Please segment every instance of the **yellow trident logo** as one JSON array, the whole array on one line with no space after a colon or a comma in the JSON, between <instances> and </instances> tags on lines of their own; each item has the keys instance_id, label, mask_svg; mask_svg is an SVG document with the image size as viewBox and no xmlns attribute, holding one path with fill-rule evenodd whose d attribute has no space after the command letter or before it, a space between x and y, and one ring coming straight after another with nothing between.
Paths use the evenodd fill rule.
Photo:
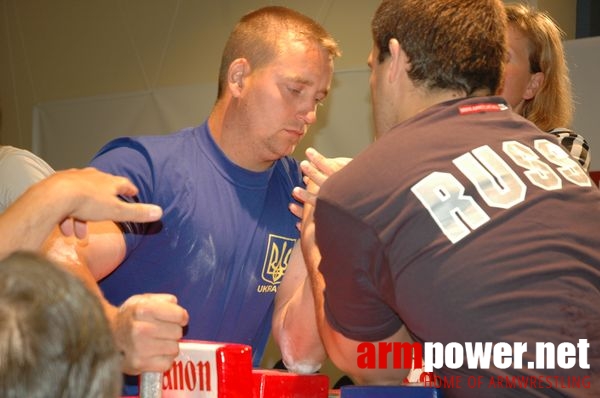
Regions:
<instances>
[{"instance_id":1,"label":"yellow trident logo","mask_svg":"<svg viewBox=\"0 0 600 398\"><path fill-rule=\"evenodd\" d=\"M292 249L296 239L292 239L274 235L269 235L268 245L262 272L262 278L264 281L274 285L279 283L287 268Z\"/></svg>"}]
</instances>

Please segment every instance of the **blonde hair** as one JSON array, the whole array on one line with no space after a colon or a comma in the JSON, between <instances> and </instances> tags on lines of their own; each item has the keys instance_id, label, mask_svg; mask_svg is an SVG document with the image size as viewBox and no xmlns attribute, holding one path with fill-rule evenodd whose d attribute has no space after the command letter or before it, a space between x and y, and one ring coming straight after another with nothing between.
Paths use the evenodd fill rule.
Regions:
<instances>
[{"instance_id":1,"label":"blonde hair","mask_svg":"<svg viewBox=\"0 0 600 398\"><path fill-rule=\"evenodd\" d=\"M522 115L537 125L541 130L548 131L557 127L569 127L572 121L574 108L568 67L566 61L562 41L564 33L552 19L549 15L522 4L510 4L505 6L509 25L517 28L527 37L529 44L529 60L531 73L544 72L544 81L534 98L525 101L522 111Z\"/></svg>"}]
</instances>

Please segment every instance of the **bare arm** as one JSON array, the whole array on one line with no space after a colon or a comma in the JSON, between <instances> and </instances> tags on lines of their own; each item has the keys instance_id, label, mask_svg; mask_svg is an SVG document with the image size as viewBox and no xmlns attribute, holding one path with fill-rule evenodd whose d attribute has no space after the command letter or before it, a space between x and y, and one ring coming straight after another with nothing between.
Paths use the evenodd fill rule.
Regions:
<instances>
[{"instance_id":1,"label":"bare arm","mask_svg":"<svg viewBox=\"0 0 600 398\"><path fill-rule=\"evenodd\" d=\"M310 162L302 162L302 170L308 178L307 189L295 188L294 195L304 206L301 212L295 212L303 217L301 232L301 244L304 260L309 281L306 285L312 288L314 313L319 334L328 356L337 367L352 377L355 382L362 384L397 385L401 384L410 369L362 369L357 365L358 346L361 342L346 337L331 327L325 315L323 293L326 287L326 282L318 269L321 259L321 255L314 236L315 227L313 217L317 197L320 186L328 177L346 165L351 160L347 158L327 159L314 150L310 149L306 151ZM412 342L412 339L404 326L381 342Z\"/></svg>"},{"instance_id":2,"label":"bare arm","mask_svg":"<svg viewBox=\"0 0 600 398\"><path fill-rule=\"evenodd\" d=\"M298 242L293 249L285 276L277 291L272 327L274 338L279 347L287 369L297 373L312 373L318 370L327 356L319 334L316 322L315 308L311 281L308 275L300 245ZM312 148L308 148L306 152L308 161L303 161L301 165L306 181L312 184L311 197L313 201L321 184L330 176L349 162L349 158L328 159ZM290 209L297 217L302 218L303 206L291 203ZM301 193L299 200L304 203L304 197ZM310 195L307 191L301 190L303 194Z\"/></svg>"},{"instance_id":3,"label":"bare arm","mask_svg":"<svg viewBox=\"0 0 600 398\"><path fill-rule=\"evenodd\" d=\"M123 373L136 374L147 371L163 372L172 365L172 361L178 353L178 342L182 335L182 327L188 323L188 312L178 305L176 297L169 294L150 294L134 295L117 308L105 299L96 281L109 273L121 263L125 254L125 244L122 232L113 222L97 222L88 224L88 233L85 239L81 240L71 237L65 237L57 228L45 246L47 256L82 279L91 290L100 298L114 333L117 345L123 354Z\"/></svg>"},{"instance_id":4,"label":"bare arm","mask_svg":"<svg viewBox=\"0 0 600 398\"><path fill-rule=\"evenodd\" d=\"M287 369L293 372L305 374L313 373L319 370L327 355L324 348L317 328L312 289L302 254L300 244L296 243L293 249L284 278L277 291L272 327L273 336L280 349L283 361Z\"/></svg>"},{"instance_id":5,"label":"bare arm","mask_svg":"<svg viewBox=\"0 0 600 398\"><path fill-rule=\"evenodd\" d=\"M363 369L359 367L357 362L358 352L358 346L361 342L346 337L331 326L326 317L324 309L324 293L326 286L326 282L318 269L321 259L321 255L314 239L314 225L313 218L314 208L312 204L305 203L301 242L303 254L312 286L318 330L327 353L333 363L341 370L346 373L359 384L394 385L402 384L410 369L396 369L392 367L387 369ZM408 342L412 343L412 339L404 326L381 342ZM374 342L377 346L379 342Z\"/></svg>"},{"instance_id":6,"label":"bare arm","mask_svg":"<svg viewBox=\"0 0 600 398\"><path fill-rule=\"evenodd\" d=\"M178 341L182 335L182 328L188 321L188 313L179 306L174 296L157 294L133 296L118 308L111 305L105 300L95 280L105 275L122 262L125 251L123 235L113 222L94 222L87 224L81 220L105 220L145 222L158 220L162 214L160 207L154 205L127 203L119 199L118 195L132 196L137 193L136 187L123 177L118 177L90 169L60 171L33 186L0 216L0 232L4 238L0 244L0 258L16 250L39 250L46 238L51 235L43 248L50 258L79 276L93 292L100 297L114 332L118 345L124 354L123 371L132 374L148 371L162 371L168 369L178 351Z\"/></svg>"},{"instance_id":7,"label":"bare arm","mask_svg":"<svg viewBox=\"0 0 600 398\"><path fill-rule=\"evenodd\" d=\"M0 259L17 250L38 250L55 226L70 218L78 220L98 220L109 219L117 221L154 221L161 217L162 211L158 206L146 204L136 204L126 203L118 199L117 195L135 195L137 188L123 177L117 177L89 168L89 169L60 171L32 186L0 216L0 233L4 238L0 246ZM85 233L85 223L78 221L77 233ZM65 232L77 232L72 228L66 227Z\"/></svg>"}]
</instances>

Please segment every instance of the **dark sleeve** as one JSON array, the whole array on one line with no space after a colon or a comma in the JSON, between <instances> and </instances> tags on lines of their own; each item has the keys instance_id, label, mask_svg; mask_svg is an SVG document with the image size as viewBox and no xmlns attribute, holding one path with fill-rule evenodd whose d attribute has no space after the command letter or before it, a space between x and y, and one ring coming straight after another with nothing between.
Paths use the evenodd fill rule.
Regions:
<instances>
[{"instance_id":1,"label":"dark sleeve","mask_svg":"<svg viewBox=\"0 0 600 398\"><path fill-rule=\"evenodd\" d=\"M387 276L389 269L385 260L385 254L377 237L372 230L350 215L325 201L319 199L315 211L316 238L322 258L319 268L324 277L326 285L325 295L325 314L332 327L346 337L358 341L377 341L388 337L398 330L402 324L396 313L389 305L385 297L393 296L393 292L382 292L380 281Z\"/></svg>"}]
</instances>

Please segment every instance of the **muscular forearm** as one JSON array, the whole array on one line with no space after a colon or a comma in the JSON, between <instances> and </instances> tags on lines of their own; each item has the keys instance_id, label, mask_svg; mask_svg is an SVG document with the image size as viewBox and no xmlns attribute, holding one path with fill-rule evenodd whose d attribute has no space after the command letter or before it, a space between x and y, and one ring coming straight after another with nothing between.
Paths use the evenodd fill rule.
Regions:
<instances>
[{"instance_id":1,"label":"muscular forearm","mask_svg":"<svg viewBox=\"0 0 600 398\"><path fill-rule=\"evenodd\" d=\"M312 290L307 274L300 247L298 243L293 249L284 278L278 289L275 301L275 309L273 319L273 336L280 349L286 367L291 371L299 373L312 373L318 370L325 359L326 354L317 329Z\"/></svg>"},{"instance_id":2,"label":"muscular forearm","mask_svg":"<svg viewBox=\"0 0 600 398\"><path fill-rule=\"evenodd\" d=\"M162 372L168 369L178 352L178 342L182 336L182 327L186 325L189 317L186 310L177 305L177 297L167 294L147 294L130 296L121 306L116 307L106 300L89 266L85 262L86 257L79 252L89 249L89 242L81 242L72 237L66 238L58 236L59 232L54 232L59 238L47 241L45 247L47 256L56 263L78 276L90 290L97 295L102 305L114 335L117 346L122 353L122 371L127 374L138 374L145 371L155 371Z\"/></svg>"},{"instance_id":3,"label":"muscular forearm","mask_svg":"<svg viewBox=\"0 0 600 398\"><path fill-rule=\"evenodd\" d=\"M358 354L358 346L361 342L350 339L346 337L331 326L325 315L324 304L324 293L326 286L324 278L318 270L318 265L321 259L320 252L316 246L310 247L306 246L303 250L312 286L317 324L320 336L327 353L332 362L343 372L347 374L358 384L387 385L400 385L408 373L409 369L363 369L359 367L357 362ZM405 328L403 327L382 342L413 342Z\"/></svg>"},{"instance_id":4,"label":"muscular forearm","mask_svg":"<svg viewBox=\"0 0 600 398\"><path fill-rule=\"evenodd\" d=\"M326 285L323 276L318 270L318 265L321 258L317 246L307 248L303 248L308 270L314 305L317 328L327 354L335 365L344 372L351 374L351 367L347 365L356 360L356 351L351 351L349 356L347 340L339 333L332 328L326 318L324 308L324 293Z\"/></svg>"},{"instance_id":5,"label":"muscular forearm","mask_svg":"<svg viewBox=\"0 0 600 398\"><path fill-rule=\"evenodd\" d=\"M298 373L315 373L326 359L326 352L318 332L310 283L308 279L304 279L302 284L277 318L274 318L273 334L282 354L283 361L288 370Z\"/></svg>"},{"instance_id":6,"label":"muscular forearm","mask_svg":"<svg viewBox=\"0 0 600 398\"><path fill-rule=\"evenodd\" d=\"M109 303L105 298L94 276L85 262L85 258L79 253L78 249L81 242L74 237L64 237L56 226L53 231L43 245L41 250L51 261L75 275L84 283L84 285L98 297L100 302L103 307L111 328L115 334L115 340L120 350L125 352L125 347L121 344L121 340L116 332L117 328L117 322L118 308Z\"/></svg>"}]
</instances>

